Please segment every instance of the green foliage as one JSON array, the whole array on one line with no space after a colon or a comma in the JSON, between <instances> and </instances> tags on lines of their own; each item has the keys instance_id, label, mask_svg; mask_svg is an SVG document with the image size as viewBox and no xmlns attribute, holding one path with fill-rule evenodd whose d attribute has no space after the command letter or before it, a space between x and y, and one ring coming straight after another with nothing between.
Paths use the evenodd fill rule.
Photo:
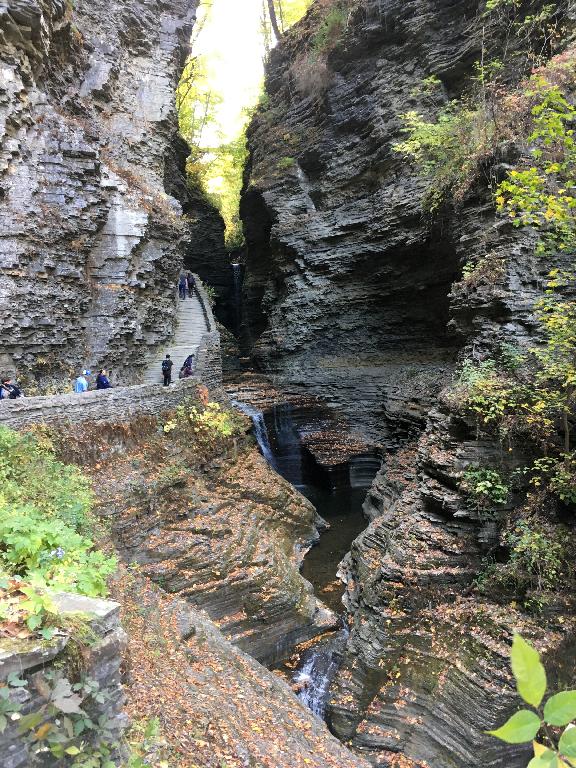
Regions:
<instances>
[{"instance_id":1,"label":"green foliage","mask_svg":"<svg viewBox=\"0 0 576 768\"><path fill-rule=\"evenodd\" d=\"M517 744L530 741L535 738L540 728L540 719L537 714L527 710L522 710L517 712L502 726L498 729L488 733L508 743Z\"/></svg>"},{"instance_id":2,"label":"green foliage","mask_svg":"<svg viewBox=\"0 0 576 768\"><path fill-rule=\"evenodd\" d=\"M127 768L168 768L168 761L157 760L158 749L163 744L161 724L159 719L155 717L143 723L133 724L129 738L130 753ZM151 754L153 762L147 757Z\"/></svg>"},{"instance_id":3,"label":"green foliage","mask_svg":"<svg viewBox=\"0 0 576 768\"><path fill-rule=\"evenodd\" d=\"M50 442L36 437L32 434L22 435L6 428L0 426L0 509L5 511L12 507L33 504L40 515L47 519L58 518L75 529L88 530L89 526L88 516L93 500L93 496L89 481L77 468L55 460Z\"/></svg>"},{"instance_id":4,"label":"green foliage","mask_svg":"<svg viewBox=\"0 0 576 768\"><path fill-rule=\"evenodd\" d=\"M486 5L486 11L491 12L496 10L500 8L512 7L516 7L520 5L520 0L487 0Z\"/></svg>"},{"instance_id":5,"label":"green foliage","mask_svg":"<svg viewBox=\"0 0 576 768\"><path fill-rule=\"evenodd\" d=\"M509 216L516 226L530 225L539 228L543 235L541 251L552 248L567 249L576 244L576 229L574 211L576 205L573 124L575 109L568 98L576 76L576 69L573 58L556 57L549 65L540 69L516 91L505 91L497 81L505 67L505 61L483 55L477 66L470 93L435 110L436 114L432 120L413 110L400 115L407 138L392 147L416 164L421 175L429 181L429 190L425 205L431 211L449 196L458 203L479 174L480 168L492 161L500 144L511 140L524 149L521 161L496 188L495 197L498 209ZM523 17L522 24L527 26L526 39L531 40L534 28L546 28L556 11L550 10L547 15ZM420 88L419 96L430 95ZM494 3L492 11L504 4Z\"/></svg>"},{"instance_id":6,"label":"green foliage","mask_svg":"<svg viewBox=\"0 0 576 768\"><path fill-rule=\"evenodd\" d=\"M313 0L275 0L276 11L283 31L287 30L300 20L311 6Z\"/></svg>"},{"instance_id":7,"label":"green foliage","mask_svg":"<svg viewBox=\"0 0 576 768\"><path fill-rule=\"evenodd\" d=\"M529 95L538 95L538 101L532 109L533 129L527 140L531 147L530 167L511 170L507 179L501 182L496 193L497 208L508 215L516 226L530 226L538 228L543 234L538 252L573 249L576 245L576 218L574 214L576 207L576 147L572 125L576 116L576 108L570 104L558 85L552 85L541 75L531 81L534 90Z\"/></svg>"},{"instance_id":8,"label":"green foliage","mask_svg":"<svg viewBox=\"0 0 576 768\"><path fill-rule=\"evenodd\" d=\"M532 465L520 471L529 476L529 483L537 489L545 485L566 504L576 504L576 453L568 454L564 454L559 457L552 457L548 456L535 459Z\"/></svg>"},{"instance_id":9,"label":"green foliage","mask_svg":"<svg viewBox=\"0 0 576 768\"><path fill-rule=\"evenodd\" d=\"M19 719L19 714L23 705L13 698L13 691L21 688L26 681L20 680L16 674L12 673L8 678L4 685L0 685L0 734L4 732L8 724L9 720Z\"/></svg>"},{"instance_id":10,"label":"green foliage","mask_svg":"<svg viewBox=\"0 0 576 768\"><path fill-rule=\"evenodd\" d=\"M514 637L511 653L512 670L515 678L518 692L523 700L532 709L523 709L517 712L501 727L488 733L509 744L533 743L534 757L530 762L528 768L568 768L576 765L576 728L572 722L576 717L576 691L565 691L552 696L547 700L542 710L541 704L547 689L547 677L538 652L517 633ZM565 728L559 737L549 726ZM542 730L544 743L534 741Z\"/></svg>"},{"instance_id":11,"label":"green foliage","mask_svg":"<svg viewBox=\"0 0 576 768\"><path fill-rule=\"evenodd\" d=\"M488 360L478 363L468 360L463 363L457 386L456 398L461 408L476 417L480 425L486 428L497 428L501 437L511 438L515 436L530 434L534 440L546 440L553 431L553 421L551 417L552 404L542 399L540 390L513 376L511 372L500 369L495 360Z\"/></svg>"},{"instance_id":12,"label":"green foliage","mask_svg":"<svg viewBox=\"0 0 576 768\"><path fill-rule=\"evenodd\" d=\"M49 585L52 590L71 591L90 596L102 596L106 594L106 578L115 571L116 561L93 549L93 542L59 519L46 519L42 511L34 505L14 507L0 507L0 567L12 576L19 576L38 585Z\"/></svg>"},{"instance_id":13,"label":"green foliage","mask_svg":"<svg viewBox=\"0 0 576 768\"><path fill-rule=\"evenodd\" d=\"M330 49L334 47L340 38L347 23L349 0L336 0L336 2L328 9L311 41L311 51L317 56L325 55Z\"/></svg>"},{"instance_id":14,"label":"green foliage","mask_svg":"<svg viewBox=\"0 0 576 768\"><path fill-rule=\"evenodd\" d=\"M570 539L569 532L561 526L548 525L534 518L518 519L502 536L502 543L510 549L509 561L499 568L497 579L503 586L507 583L516 590L525 594L531 591L542 592L558 588L570 571L570 562L568 548Z\"/></svg>"},{"instance_id":15,"label":"green foliage","mask_svg":"<svg viewBox=\"0 0 576 768\"><path fill-rule=\"evenodd\" d=\"M510 351L503 350L500 361L489 360L478 363L465 360L458 382L456 396L464 410L476 415L481 425L497 427L501 435L510 438L521 435L529 438L532 443L554 450L559 448L555 436L562 433L562 452L557 463L553 488L559 491L564 501L574 499L568 488L574 473L574 460L570 457L571 443L571 425L576 407L576 303L562 297L559 290L576 282L573 273L561 273L554 269L543 298L535 304L536 315L540 322L542 342L523 354L516 349L510 359Z\"/></svg>"},{"instance_id":16,"label":"green foliage","mask_svg":"<svg viewBox=\"0 0 576 768\"><path fill-rule=\"evenodd\" d=\"M65 465L55 459L49 441L41 436L21 435L0 426L0 620L16 625L25 622L29 630L38 631L48 640L51 630L45 625L47 620L52 624L56 622L56 610L49 595L54 591L71 591L90 596L106 595L106 579L116 568L116 560L95 549L88 535L92 495L89 482L77 468Z\"/></svg>"},{"instance_id":17,"label":"green foliage","mask_svg":"<svg viewBox=\"0 0 576 768\"><path fill-rule=\"evenodd\" d=\"M460 282L455 285L453 290L463 292L469 294L483 285L488 286L493 286L502 280L506 273L506 263L503 257L493 252L489 252L479 259L467 262L462 269L462 278Z\"/></svg>"},{"instance_id":18,"label":"green foliage","mask_svg":"<svg viewBox=\"0 0 576 768\"><path fill-rule=\"evenodd\" d=\"M532 351L538 363L536 382L546 392L546 401L560 413L563 421L564 439L564 449L567 454L570 449L570 418L576 406L576 302L559 298L557 289L576 282L576 275L569 273L560 273L555 270L550 273L551 279L548 284L545 295L536 305L537 314L543 328L545 343Z\"/></svg>"},{"instance_id":19,"label":"green foliage","mask_svg":"<svg viewBox=\"0 0 576 768\"><path fill-rule=\"evenodd\" d=\"M294 167L296 160L292 157L283 157L278 160L276 165L279 170L285 170Z\"/></svg>"},{"instance_id":20,"label":"green foliage","mask_svg":"<svg viewBox=\"0 0 576 768\"><path fill-rule=\"evenodd\" d=\"M164 433L169 433L182 428L191 429L194 434L199 441L217 437L229 438L240 432L243 428L242 423L235 412L224 409L217 402L208 402L203 408L187 404L177 407L175 417L164 425Z\"/></svg>"},{"instance_id":21,"label":"green foliage","mask_svg":"<svg viewBox=\"0 0 576 768\"><path fill-rule=\"evenodd\" d=\"M544 709L544 715L548 724L557 727L562 727L566 725L576 718L576 691L563 691L551 697L546 703Z\"/></svg>"},{"instance_id":22,"label":"green foliage","mask_svg":"<svg viewBox=\"0 0 576 768\"><path fill-rule=\"evenodd\" d=\"M212 307L214 307L216 300L217 295L216 291L214 287L206 284L204 284L203 287L206 294L209 302Z\"/></svg>"},{"instance_id":23,"label":"green foliage","mask_svg":"<svg viewBox=\"0 0 576 768\"><path fill-rule=\"evenodd\" d=\"M501 506L506 504L509 496L510 490L501 475L496 470L484 468L468 468L464 474L461 487L476 503L479 510L485 510L494 506Z\"/></svg>"},{"instance_id":24,"label":"green foliage","mask_svg":"<svg viewBox=\"0 0 576 768\"><path fill-rule=\"evenodd\" d=\"M478 163L478 158L492 145L494 126L487 120L483 110L463 101L453 101L441 109L435 121L429 121L416 111L410 111L400 115L404 125L402 132L407 135L407 140L393 145L394 151L404 155L416 163L419 171L431 183L425 204L428 210L434 210L439 206L447 194L461 196L469 180L474 176Z\"/></svg>"},{"instance_id":25,"label":"green foliage","mask_svg":"<svg viewBox=\"0 0 576 768\"><path fill-rule=\"evenodd\" d=\"M230 126L230 112L221 109L224 99L222 83L218 78L218 68L221 51L198 52L200 39L204 28L211 25L213 17L209 6L205 5L200 20L196 25L192 42L192 53L185 66L177 91L177 103L180 131L190 148L190 155L187 165L188 178L192 187L200 189L209 201L220 211L225 223L225 240L227 249L232 250L242 247L244 243L243 231L239 216L239 205L245 164L247 159L246 128L255 108L267 109L271 100L264 91L257 107L256 100L247 93L247 103ZM309 8L312 0L275 0L275 7L279 25L283 32L299 20ZM265 13L261 31L265 47L269 48L271 37L269 21Z\"/></svg>"},{"instance_id":26,"label":"green foliage","mask_svg":"<svg viewBox=\"0 0 576 768\"><path fill-rule=\"evenodd\" d=\"M19 718L18 724L21 735L29 744L29 752L32 766L44 765L44 756L47 752L59 761L59 765L75 768L117 768L121 764L113 757L118 744L112 721L103 713L97 719L89 714L98 705L105 704L109 697L94 680L84 678L74 684L66 677L58 673L48 672L34 684L44 701L40 708Z\"/></svg>"},{"instance_id":27,"label":"green foliage","mask_svg":"<svg viewBox=\"0 0 576 768\"><path fill-rule=\"evenodd\" d=\"M511 655L512 670L515 678L518 692L525 702L535 707L539 706L545 694L547 685L546 674L537 651L518 635L514 637Z\"/></svg>"},{"instance_id":28,"label":"green foliage","mask_svg":"<svg viewBox=\"0 0 576 768\"><path fill-rule=\"evenodd\" d=\"M218 208L224 220L225 226L225 237L226 247L230 250L240 248L244 243L243 229L239 214L239 204L243 181L243 173L248 153L245 133L243 130L235 140L206 150L203 161L196 164L196 172L209 200ZM189 163L189 172L193 175L195 170Z\"/></svg>"}]
</instances>

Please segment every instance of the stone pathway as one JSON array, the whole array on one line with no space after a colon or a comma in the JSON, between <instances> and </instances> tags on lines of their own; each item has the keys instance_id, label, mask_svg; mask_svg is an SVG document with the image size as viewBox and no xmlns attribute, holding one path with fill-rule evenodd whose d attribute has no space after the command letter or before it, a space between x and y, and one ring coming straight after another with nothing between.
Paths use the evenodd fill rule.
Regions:
<instances>
[{"instance_id":1,"label":"stone pathway","mask_svg":"<svg viewBox=\"0 0 576 768\"><path fill-rule=\"evenodd\" d=\"M144 372L143 383L163 383L161 367L162 361L168 353L174 363L172 381L178 380L178 374L185 359L192 353L196 355L202 336L209 330L201 303L195 291L193 297L183 300L178 299L177 322L175 336L163 346L159 348Z\"/></svg>"}]
</instances>

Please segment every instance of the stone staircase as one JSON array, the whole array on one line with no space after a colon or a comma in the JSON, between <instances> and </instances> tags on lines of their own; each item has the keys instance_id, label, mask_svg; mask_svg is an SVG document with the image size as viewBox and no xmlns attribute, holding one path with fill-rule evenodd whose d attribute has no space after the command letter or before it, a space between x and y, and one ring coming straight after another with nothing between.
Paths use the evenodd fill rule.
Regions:
<instances>
[{"instance_id":1,"label":"stone staircase","mask_svg":"<svg viewBox=\"0 0 576 768\"><path fill-rule=\"evenodd\" d=\"M195 290L193 297L182 300L178 299L176 332L172 340L168 341L163 347L159 348L153 359L151 358L143 376L142 382L148 384L156 383L163 384L161 365L163 359L169 353L174 363L172 374L172 380L177 382L180 369L185 359L191 354L197 355L197 351L203 335L209 330L202 304Z\"/></svg>"}]
</instances>

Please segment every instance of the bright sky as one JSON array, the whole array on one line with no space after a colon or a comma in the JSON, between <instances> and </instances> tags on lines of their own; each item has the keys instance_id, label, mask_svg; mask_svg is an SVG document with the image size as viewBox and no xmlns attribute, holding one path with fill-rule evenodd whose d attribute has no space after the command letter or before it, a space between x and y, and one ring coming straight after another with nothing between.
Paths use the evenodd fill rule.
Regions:
<instances>
[{"instance_id":1,"label":"bright sky","mask_svg":"<svg viewBox=\"0 0 576 768\"><path fill-rule=\"evenodd\" d=\"M256 103L259 96L263 74L264 45L261 33L262 0L204 0L199 8L198 21L205 14L208 4L212 5L212 10L194 46L194 53L206 55L210 72L210 79L214 91L222 97L222 103L218 110L218 125L206 130L202 143L205 146L214 146L236 138L242 125L242 110Z\"/></svg>"}]
</instances>

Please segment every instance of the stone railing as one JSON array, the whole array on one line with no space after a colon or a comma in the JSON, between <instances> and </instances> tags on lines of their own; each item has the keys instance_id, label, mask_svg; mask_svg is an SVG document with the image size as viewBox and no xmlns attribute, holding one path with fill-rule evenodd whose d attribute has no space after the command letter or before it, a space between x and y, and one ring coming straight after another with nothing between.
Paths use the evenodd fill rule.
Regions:
<instances>
[{"instance_id":1,"label":"stone railing","mask_svg":"<svg viewBox=\"0 0 576 768\"><path fill-rule=\"evenodd\" d=\"M206 319L207 329L198 348L194 376L187 379L179 380L167 388L159 384L148 384L126 387L116 387L106 390L94 390L79 394L68 394L22 398L15 400L4 399L0 401L0 425L18 429L39 423L80 422L85 421L108 422L124 422L140 414L157 415L178 405L190 390L201 384L214 391L222 386L222 366L219 334L205 290L197 279L198 294Z\"/></svg>"},{"instance_id":2,"label":"stone railing","mask_svg":"<svg viewBox=\"0 0 576 768\"><path fill-rule=\"evenodd\" d=\"M7 717L8 725L0 735L0 765L6 768L28 768L32 763L30 750L42 747L42 743L23 737L20 726L22 716L37 714L40 723L52 722L52 729L60 728L65 735L61 713L52 708L53 692L60 679L62 686L76 681L78 658L78 649L70 651L71 637L58 635L51 641L27 639L21 640L0 641L0 683L8 685L10 708L18 711L15 718ZM90 643L82 645L82 663L84 676L98 685L98 699L86 700L91 719L97 723L100 717L105 718L112 737L111 749L121 758L123 752L122 739L128 720L122 709L124 700L121 677L121 667L126 636L119 623L119 603L62 593L54 598L61 616L84 616L90 629ZM62 760L52 757L47 753L40 763L48 768L64 765ZM19 680L17 687L9 683L13 673ZM92 731L86 731L85 740L90 743Z\"/></svg>"},{"instance_id":3,"label":"stone railing","mask_svg":"<svg viewBox=\"0 0 576 768\"><path fill-rule=\"evenodd\" d=\"M197 352L195 370L196 377L206 386L210 389L216 389L222 386L222 363L220 341L220 336L212 310L211 304L205 289L198 275L195 275L197 294L202 307L207 327L207 331L203 336Z\"/></svg>"}]
</instances>

